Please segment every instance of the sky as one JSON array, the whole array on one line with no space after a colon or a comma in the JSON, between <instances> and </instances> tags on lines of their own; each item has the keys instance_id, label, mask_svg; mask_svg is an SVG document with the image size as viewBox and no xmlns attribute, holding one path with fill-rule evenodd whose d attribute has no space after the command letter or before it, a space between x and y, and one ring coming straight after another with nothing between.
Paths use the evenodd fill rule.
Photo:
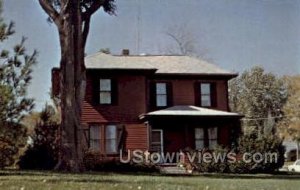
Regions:
<instances>
[{"instance_id":1,"label":"sky","mask_svg":"<svg viewBox=\"0 0 300 190\"><path fill-rule=\"evenodd\" d=\"M109 15L100 10L93 16L85 54L92 54L103 48L109 48L113 54L120 54L123 49L129 49L131 54L165 54L176 45L166 33L170 32L188 34L188 38L193 40L193 44L199 55L224 69L240 73L256 65L263 66L267 72L271 72L280 75L291 75L300 74L300 0L150 0L116 0L117 11L115 16ZM9 47L19 42L23 36L27 37L26 46L29 53L35 49L39 51L38 63L34 68L33 79L29 89L28 96L33 97L36 103L36 109L40 110L46 102L50 102L49 93L51 82L51 68L59 66L60 50L57 31L55 25L47 22L47 16L41 8L37 0L4 0L3 15L6 22L14 21L16 33L5 45Z\"/></svg>"}]
</instances>

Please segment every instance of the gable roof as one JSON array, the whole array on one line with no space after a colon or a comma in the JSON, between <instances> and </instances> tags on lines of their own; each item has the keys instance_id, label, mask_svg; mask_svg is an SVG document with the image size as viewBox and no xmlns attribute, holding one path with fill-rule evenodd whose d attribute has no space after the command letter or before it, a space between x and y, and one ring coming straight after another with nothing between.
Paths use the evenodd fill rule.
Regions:
<instances>
[{"instance_id":1,"label":"gable roof","mask_svg":"<svg viewBox=\"0 0 300 190\"><path fill-rule=\"evenodd\" d=\"M85 57L85 62L87 69L102 69L100 70L109 69L115 69L126 70L130 69L147 70L153 70L157 74L175 74L198 75L222 75L235 76L238 74L228 71L224 70L215 65L203 60L196 58L188 56L174 55L147 55L133 56L131 55L127 56L117 55L113 55L101 53L96 53L96 54Z\"/></svg>"}]
</instances>

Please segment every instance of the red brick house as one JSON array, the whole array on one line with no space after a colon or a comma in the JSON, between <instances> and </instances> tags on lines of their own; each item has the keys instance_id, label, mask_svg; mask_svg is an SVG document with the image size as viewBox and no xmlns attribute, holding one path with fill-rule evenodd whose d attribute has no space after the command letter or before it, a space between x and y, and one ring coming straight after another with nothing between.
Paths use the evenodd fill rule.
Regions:
<instances>
[{"instance_id":1,"label":"red brick house","mask_svg":"<svg viewBox=\"0 0 300 190\"><path fill-rule=\"evenodd\" d=\"M117 157L120 149L124 151L138 149L143 150L167 152L175 152L186 148L201 149L205 147L213 149L216 144L230 146L235 141L239 131L241 115L229 111L228 102L228 80L235 78L237 74L229 72L207 62L187 56L162 56L146 55L142 56L120 55L113 55L100 53L86 57L87 77L86 95L83 108L82 123L86 131L86 143L89 149L97 151L109 157ZM58 91L55 78L58 70L53 68L53 84L54 92Z\"/></svg>"}]
</instances>

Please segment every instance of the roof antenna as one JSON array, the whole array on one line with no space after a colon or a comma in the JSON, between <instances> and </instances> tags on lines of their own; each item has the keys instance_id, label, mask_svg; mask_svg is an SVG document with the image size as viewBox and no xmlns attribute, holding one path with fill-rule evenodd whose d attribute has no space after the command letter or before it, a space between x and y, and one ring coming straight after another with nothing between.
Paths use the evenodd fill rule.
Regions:
<instances>
[{"instance_id":1,"label":"roof antenna","mask_svg":"<svg viewBox=\"0 0 300 190\"><path fill-rule=\"evenodd\" d=\"M139 55L140 51L140 29L141 13L141 1L139 0L137 0L138 11L137 12L137 23L136 38L136 47L137 55Z\"/></svg>"}]
</instances>

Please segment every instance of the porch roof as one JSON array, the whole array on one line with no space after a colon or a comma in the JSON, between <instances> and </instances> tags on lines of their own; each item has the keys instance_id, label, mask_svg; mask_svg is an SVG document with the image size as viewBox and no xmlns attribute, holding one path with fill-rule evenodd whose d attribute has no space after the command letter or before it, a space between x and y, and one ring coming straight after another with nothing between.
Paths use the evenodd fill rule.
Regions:
<instances>
[{"instance_id":1,"label":"porch roof","mask_svg":"<svg viewBox=\"0 0 300 190\"><path fill-rule=\"evenodd\" d=\"M178 105L180 106L175 106L168 108L143 114L140 117L140 119L143 119L147 117L164 116L189 116L208 117L242 117L244 116L237 113L224 111L200 107L189 105Z\"/></svg>"}]
</instances>

